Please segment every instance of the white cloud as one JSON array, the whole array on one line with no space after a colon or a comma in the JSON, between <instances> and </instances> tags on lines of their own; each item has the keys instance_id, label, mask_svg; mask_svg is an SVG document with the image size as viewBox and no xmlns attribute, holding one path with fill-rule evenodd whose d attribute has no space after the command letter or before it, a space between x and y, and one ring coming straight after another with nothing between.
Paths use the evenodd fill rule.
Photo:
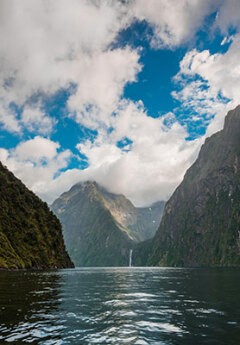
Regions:
<instances>
[{"instance_id":1,"label":"white cloud","mask_svg":"<svg viewBox=\"0 0 240 345\"><path fill-rule=\"evenodd\" d=\"M0 160L5 165L33 191L48 201L51 199L49 191L51 190L53 181L54 181L55 177L61 170L66 168L72 155L69 150L62 150L61 152L59 144L45 138L37 136L33 139L22 142L14 149L8 150L0 148Z\"/></svg>"},{"instance_id":2,"label":"white cloud","mask_svg":"<svg viewBox=\"0 0 240 345\"><path fill-rule=\"evenodd\" d=\"M19 0L2 0L0 4L0 59L1 63L0 80L0 120L6 128L15 131L21 131L24 127L31 131L39 125L39 104L35 104L36 112L32 111L31 121L23 121L19 124L18 114L11 112L9 105L13 102L20 106L27 106L29 98L38 93L52 94L63 88L67 88L72 83L76 85L76 92L69 100L68 105L78 122L94 127L97 118L101 121L108 121L109 112L113 111L126 83L136 81L136 74L140 71L141 67L138 61L139 53L128 48L109 50L109 44L113 43L118 32L132 23L134 19L147 20L153 27L154 35L151 42L157 47L164 46L174 47L190 39L203 22L205 16L215 9L216 1L204 2L197 0L172 0L168 1L160 0L142 0L126 2L106 0L97 2L92 0L56 0L43 1L22 0L20 5ZM44 116L43 125L38 132L43 134L51 131L54 124L48 117Z\"/></svg>"},{"instance_id":3,"label":"white cloud","mask_svg":"<svg viewBox=\"0 0 240 345\"><path fill-rule=\"evenodd\" d=\"M222 99L217 89L211 88L206 80L198 80L191 81L191 76L189 81L189 78L182 84L182 88L178 91L173 91L172 96L179 101L181 105L176 111L178 112L180 117L183 117L182 121L188 123L192 121L196 121L204 127L208 127L209 124L211 124L215 115L226 112L226 101Z\"/></svg>"},{"instance_id":4,"label":"white cloud","mask_svg":"<svg viewBox=\"0 0 240 345\"><path fill-rule=\"evenodd\" d=\"M0 123L1 127L10 132L19 132L21 129L19 122L16 117L16 115L12 109L10 108L8 104L6 104L5 100L0 98Z\"/></svg>"},{"instance_id":5,"label":"white cloud","mask_svg":"<svg viewBox=\"0 0 240 345\"><path fill-rule=\"evenodd\" d=\"M96 129L103 125L109 126L112 114L118 106L118 103L123 91L124 86L129 82L136 81L136 75L141 70L141 66L138 61L139 57L138 52L128 48L111 50L100 53L82 61L73 63L74 74L78 84L76 93L69 98L68 103L69 110L73 113L77 122L91 128Z\"/></svg>"},{"instance_id":6,"label":"white cloud","mask_svg":"<svg viewBox=\"0 0 240 345\"><path fill-rule=\"evenodd\" d=\"M236 35L234 39L227 52L223 54L219 53L211 55L209 51L207 50L200 52L193 50L187 53L182 61L180 65L180 73L186 75L193 76L197 74L203 78L203 79L208 81L210 87L215 93L220 92L222 95L224 97L235 100L239 98L240 75L240 53L239 51L240 35Z\"/></svg>"},{"instance_id":7,"label":"white cloud","mask_svg":"<svg viewBox=\"0 0 240 345\"><path fill-rule=\"evenodd\" d=\"M20 106L25 106L32 96L41 93L51 95L60 89L69 87L70 83L77 85L77 93L70 101L72 109L76 105L83 109L91 102L96 103L102 102L101 86L107 85L102 89L110 95L103 106L111 108L122 89L124 82L135 80L135 75L139 70L138 55L127 48L113 51L107 51L108 45L112 43L117 32L126 25L129 18L125 12L125 8L120 2L104 1L97 2L84 0L56 0L43 1L22 0L21 4L16 0L2 0L0 4L0 59L1 63L0 80L0 102L5 105L1 107L0 121L13 131L19 131L24 124L30 130L39 125L39 114L38 110L31 112L31 122L28 115L24 114L23 121L20 125L16 114L11 114L12 119L7 120L10 110L9 105L13 102ZM43 116L44 125L39 132L44 133L51 129L52 124L47 116ZM117 62L120 66L119 71L112 71ZM98 77L94 77L94 73L98 73ZM124 77L119 77L122 72ZM102 104L97 104L101 109ZM128 59L130 65L126 65ZM36 123L32 123L35 117ZM105 78L104 82L100 77ZM108 72L105 76L104 71ZM119 87L115 86L119 83Z\"/></svg>"},{"instance_id":8,"label":"white cloud","mask_svg":"<svg viewBox=\"0 0 240 345\"><path fill-rule=\"evenodd\" d=\"M59 144L45 138L37 136L33 139L23 142L20 143L14 151L14 156L16 156L19 160L26 161L30 161L36 163L37 163L43 159L44 160L48 160L46 161L53 159L57 154L57 149L59 148Z\"/></svg>"},{"instance_id":9,"label":"white cloud","mask_svg":"<svg viewBox=\"0 0 240 345\"><path fill-rule=\"evenodd\" d=\"M136 103L123 101L112 121L113 131L109 135L104 129L100 130L98 136L93 142L87 141L76 146L88 159L89 166L86 170L74 169L69 169L65 171L72 156L71 152L67 150L61 150L59 144L48 139L38 136L33 139L21 143L14 149L10 150L0 149L0 160L5 164L31 189L44 199L51 203L56 198L63 192L67 190L75 183L91 179L95 180L113 192L122 193L132 200L136 205L148 205L157 200L167 199L181 180L186 170L194 160L200 147L201 139L189 142L184 139L188 136L187 131L175 121L174 114L168 114L161 118L152 118L147 115L141 103ZM131 142L131 150L122 150L116 143L127 137Z\"/></svg>"},{"instance_id":10,"label":"white cloud","mask_svg":"<svg viewBox=\"0 0 240 345\"><path fill-rule=\"evenodd\" d=\"M219 1L217 0L210 1L194 0L149 0L139 0L135 1L132 9L133 13L138 19L148 21L152 26L154 35L151 40L152 46L156 48L160 48L167 47L172 48L188 41L193 38L195 33L202 25L206 16L214 11Z\"/></svg>"},{"instance_id":11,"label":"white cloud","mask_svg":"<svg viewBox=\"0 0 240 345\"><path fill-rule=\"evenodd\" d=\"M136 75L141 69L139 62L139 52L128 47L121 49L108 49L108 45L113 42L116 34L129 21L129 16L125 12L126 8L120 2L104 1L99 2L74 0L42 1L23 0L20 7L18 0L3 0L0 5L0 59L2 67L0 73L0 99L4 101L4 107L0 118L6 127L19 132L24 128L35 133L46 134L50 133L56 121L41 110L41 103L29 102L35 94L41 93L49 95L71 84L75 85L76 93L72 94L68 101L68 106L73 118L79 123L95 129L108 128L112 120L112 114L118 106L125 85L136 80ZM33 139L22 142L14 149L7 151L1 149L1 156L4 163L33 190L47 200L51 200L81 178L81 171L76 170L60 172L66 168L71 154L68 150L61 151L59 145L51 140L37 136ZM11 101L24 108L22 114L13 114L9 117L10 106Z\"/></svg>"},{"instance_id":12,"label":"white cloud","mask_svg":"<svg viewBox=\"0 0 240 345\"><path fill-rule=\"evenodd\" d=\"M44 134L50 133L52 130L55 120L49 116L42 110L40 108L36 107L33 108L29 106L25 106L21 116L21 122L22 126L26 128L31 132L38 132Z\"/></svg>"},{"instance_id":13,"label":"white cloud","mask_svg":"<svg viewBox=\"0 0 240 345\"><path fill-rule=\"evenodd\" d=\"M209 30L211 34L216 29L220 29L222 34L228 35L230 30L236 28L238 31L240 27L240 11L239 0L233 0L229 1L219 0L204 1L200 0L167 0L169 1L161 0L137 0L133 2L131 9L133 16L140 20L146 20L152 27L154 36L150 37L152 46L156 48L175 48L175 47L193 40L195 35L199 29L205 29L204 24L207 17L216 13L216 18L213 18L213 25ZM227 36L225 43L230 39Z\"/></svg>"},{"instance_id":14,"label":"white cloud","mask_svg":"<svg viewBox=\"0 0 240 345\"><path fill-rule=\"evenodd\" d=\"M167 199L182 178L186 170L195 159L202 140L186 141L188 134L186 128L180 125L171 113L159 118L149 118L141 101L137 104L122 98L124 88L127 83L136 81L142 67L139 61L141 51L127 47L115 49L108 47L114 41L118 32L129 25L136 19L145 20L152 26L154 35L150 38L152 47L172 49L192 40L194 35L203 24L207 15L213 13L219 5L215 28L218 27L226 37L225 43L229 42L230 18L234 27L239 27L239 16L233 13L237 2L216 1L186 0L145 0L129 1L124 4L120 1L68 0L21 0L1 0L0 5L0 122L5 129L19 133L25 129L38 135L50 135L57 121L42 110L41 95L51 95L62 89L74 85L74 91L67 103L71 116L76 122L98 131L98 137L93 141L84 141L76 147L88 157L89 167L85 170L67 169L72 154L69 150L65 150L57 143L40 136L22 142L16 147L10 150L0 149L0 159L20 178L41 197L50 202L61 193L79 181L94 179L114 192L123 193L138 205L146 205L160 199ZM232 105L238 102L238 92L240 85L240 72L239 35L231 36L232 43L226 53L212 55L206 50L202 52L195 50L188 52L181 63L180 72L176 79L183 87L172 95L182 103L182 109L193 109L192 119L194 121L206 114L207 120L216 113L219 113L209 127L208 134L220 129L225 113L224 97L230 99ZM23 112L19 114L10 107L11 101L23 108ZM118 142L126 140L125 148L119 148ZM32 101L35 95L39 95L36 105Z\"/></svg>"},{"instance_id":15,"label":"white cloud","mask_svg":"<svg viewBox=\"0 0 240 345\"><path fill-rule=\"evenodd\" d=\"M156 47L174 47L190 40L203 23L206 16L214 11L220 3L216 24L223 30L229 27L230 17L234 14L234 19L233 25L239 25L236 8L240 8L234 0L230 4L219 0L204 2L200 0L169 0L141 0L126 2L105 0L99 2L88 0L56 0L43 1L22 0L20 5L19 0L2 0L0 4L0 59L1 63L0 80L0 121L6 129L18 132L25 128L31 131L36 130L40 124L39 117L42 124L37 132L44 134L51 132L55 122L50 120L48 116L39 114L39 104L31 105L32 110L30 115L27 101L34 95L39 93L52 94L63 88L67 88L72 83L76 85L76 92L68 101L69 108L74 114L76 120L91 127L96 127L98 122L108 122L110 113L114 111L126 83L135 81L137 73L142 69L139 63L139 52L126 48L110 50L108 45L114 42L117 33L123 28L127 27L136 19L148 21L153 28L152 44ZM17 105L27 107L21 122L18 115L8 106L14 101Z\"/></svg>"},{"instance_id":16,"label":"white cloud","mask_svg":"<svg viewBox=\"0 0 240 345\"><path fill-rule=\"evenodd\" d=\"M221 1L221 6L220 6L217 14L215 26L220 28L221 32L224 34L228 34L229 30L230 29L235 28L239 29L240 27L240 11L239 0L223 1L225 0Z\"/></svg>"},{"instance_id":17,"label":"white cloud","mask_svg":"<svg viewBox=\"0 0 240 345\"><path fill-rule=\"evenodd\" d=\"M113 122L114 130L110 135L103 132L102 131L93 143L89 141L78 145L79 150L89 158L89 168L83 171L81 179L93 179L112 191L116 193L122 193L131 199L135 204L142 205L148 205L153 202L162 199L168 199L171 194L183 177L186 170L195 159L200 145L201 139L187 143L185 139L188 135L185 129L173 120L173 113L160 118L152 118L147 115L143 108L141 103L124 102L121 105ZM130 150L123 150L115 145L126 136L132 142ZM171 126L167 126L166 124L169 117Z\"/></svg>"},{"instance_id":18,"label":"white cloud","mask_svg":"<svg viewBox=\"0 0 240 345\"><path fill-rule=\"evenodd\" d=\"M224 118L228 110L239 104L240 76L240 53L239 49L240 39L240 34L236 34L232 39L232 42L228 49L225 53L220 53L212 54L207 50L200 52L195 49L187 53L180 64L180 71L174 79L183 86L181 90L177 92L173 92L173 96L177 99L181 101L183 110L192 109L199 114L199 118L204 113L210 115L216 115L214 119L210 124L206 135L210 135L223 127ZM192 81L196 76L201 78L201 81L197 80Z\"/></svg>"}]
</instances>

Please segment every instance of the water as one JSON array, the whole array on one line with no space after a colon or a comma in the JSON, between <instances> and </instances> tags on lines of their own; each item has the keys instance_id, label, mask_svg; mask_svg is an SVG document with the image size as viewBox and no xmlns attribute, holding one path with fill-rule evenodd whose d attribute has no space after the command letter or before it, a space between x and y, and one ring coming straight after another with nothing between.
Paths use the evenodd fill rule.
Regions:
<instances>
[{"instance_id":1,"label":"water","mask_svg":"<svg viewBox=\"0 0 240 345\"><path fill-rule=\"evenodd\" d=\"M65 270L53 272L0 272L0 344L39 344L44 345L81 344L155 344L159 345L168 344L180 345L185 344L193 345L200 344L235 345L240 344L240 270L234 269L225 270L136 268L132 267L115 269L85 269Z\"/></svg>"}]
</instances>

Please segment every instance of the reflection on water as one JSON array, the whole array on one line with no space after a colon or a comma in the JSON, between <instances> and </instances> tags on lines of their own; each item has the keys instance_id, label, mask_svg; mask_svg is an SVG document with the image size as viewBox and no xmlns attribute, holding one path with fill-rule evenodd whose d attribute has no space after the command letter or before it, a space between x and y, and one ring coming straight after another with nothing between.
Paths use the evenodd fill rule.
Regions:
<instances>
[{"instance_id":1,"label":"reflection on water","mask_svg":"<svg viewBox=\"0 0 240 345\"><path fill-rule=\"evenodd\" d=\"M0 272L0 344L39 344L43 345L78 344L160 344L192 345L199 344L236 345L240 343L240 270L174 269L144 268L119 268L113 269L92 268L86 269L65 270L53 272Z\"/></svg>"}]
</instances>

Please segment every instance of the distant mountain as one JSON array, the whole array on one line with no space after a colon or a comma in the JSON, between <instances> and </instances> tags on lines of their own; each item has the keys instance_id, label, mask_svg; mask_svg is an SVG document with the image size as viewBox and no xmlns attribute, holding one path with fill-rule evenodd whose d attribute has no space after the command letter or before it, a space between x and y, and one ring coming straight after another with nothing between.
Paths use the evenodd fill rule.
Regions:
<instances>
[{"instance_id":1,"label":"distant mountain","mask_svg":"<svg viewBox=\"0 0 240 345\"><path fill-rule=\"evenodd\" d=\"M155 203L151 208L136 208L127 198L122 195L117 195L109 192L95 182L88 181L74 185L68 192L64 193L52 204L51 208L60 220L63 226L65 242L71 257L77 266L127 266L129 261L129 252L137 242L153 237L159 224L164 205L164 202Z\"/></svg>"},{"instance_id":2,"label":"distant mountain","mask_svg":"<svg viewBox=\"0 0 240 345\"><path fill-rule=\"evenodd\" d=\"M132 233L135 233L135 237L137 242L144 241L148 239L153 238L159 226L162 217L165 204L165 202L164 201L160 201L155 203L149 207L141 207L135 208L136 216L136 222L132 224L128 224L127 226L130 230L131 228Z\"/></svg>"},{"instance_id":3,"label":"distant mountain","mask_svg":"<svg viewBox=\"0 0 240 345\"><path fill-rule=\"evenodd\" d=\"M66 251L63 239L61 225L58 219L49 209L46 203L41 201L36 195L27 189L25 185L0 163L0 268L42 269L74 267Z\"/></svg>"},{"instance_id":4,"label":"distant mountain","mask_svg":"<svg viewBox=\"0 0 240 345\"><path fill-rule=\"evenodd\" d=\"M183 181L165 206L164 214L159 228L153 240L143 244L135 251L135 260L140 264L167 266L240 266L240 105L234 110L230 111L225 120L224 129L207 139L200 152L198 159L186 173Z\"/></svg>"}]
</instances>

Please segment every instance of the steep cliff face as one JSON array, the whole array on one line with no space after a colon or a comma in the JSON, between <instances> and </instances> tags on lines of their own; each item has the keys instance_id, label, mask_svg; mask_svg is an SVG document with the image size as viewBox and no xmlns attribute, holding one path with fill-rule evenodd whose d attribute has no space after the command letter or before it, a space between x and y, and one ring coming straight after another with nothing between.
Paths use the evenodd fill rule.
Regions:
<instances>
[{"instance_id":1,"label":"steep cliff face","mask_svg":"<svg viewBox=\"0 0 240 345\"><path fill-rule=\"evenodd\" d=\"M101 196L106 207L114 218L117 223L122 227L126 229L131 239L136 242L144 241L144 240L152 238L155 234L161 219L165 203L162 201L154 203L151 207L136 207L123 195L119 195L110 193L100 186L95 183L95 185L98 190L98 192Z\"/></svg>"},{"instance_id":2,"label":"steep cliff face","mask_svg":"<svg viewBox=\"0 0 240 345\"><path fill-rule=\"evenodd\" d=\"M162 217L165 204L165 202L164 201L160 201L155 203L149 207L141 207L135 208L137 214L136 221L134 224L129 224L128 226L131 230L131 231L136 233L136 238L137 242L142 241L144 241L153 238L157 230L160 223Z\"/></svg>"},{"instance_id":3,"label":"steep cliff face","mask_svg":"<svg viewBox=\"0 0 240 345\"><path fill-rule=\"evenodd\" d=\"M240 266L240 260L240 105L234 110L229 112L226 118L224 129L207 139L201 150L198 158L191 168L186 173L183 181L166 205L160 226L151 244L151 248L145 256L148 265L173 266Z\"/></svg>"},{"instance_id":4,"label":"steep cliff face","mask_svg":"<svg viewBox=\"0 0 240 345\"><path fill-rule=\"evenodd\" d=\"M0 268L19 268L28 269L32 268L39 269L74 267L66 251L63 239L61 225L57 218L49 209L46 203L42 202L36 195L27 189L23 183L19 180L0 163Z\"/></svg>"},{"instance_id":5,"label":"steep cliff face","mask_svg":"<svg viewBox=\"0 0 240 345\"><path fill-rule=\"evenodd\" d=\"M127 266L129 261L129 253L135 243L154 236L159 223L164 203L159 203L150 208L135 208L133 204L122 195L118 195L110 193L95 182L88 181L84 183L75 185L68 192L64 193L53 203L52 208L55 213L59 218L63 226L65 239L67 248L75 264L79 266Z\"/></svg>"}]
</instances>

